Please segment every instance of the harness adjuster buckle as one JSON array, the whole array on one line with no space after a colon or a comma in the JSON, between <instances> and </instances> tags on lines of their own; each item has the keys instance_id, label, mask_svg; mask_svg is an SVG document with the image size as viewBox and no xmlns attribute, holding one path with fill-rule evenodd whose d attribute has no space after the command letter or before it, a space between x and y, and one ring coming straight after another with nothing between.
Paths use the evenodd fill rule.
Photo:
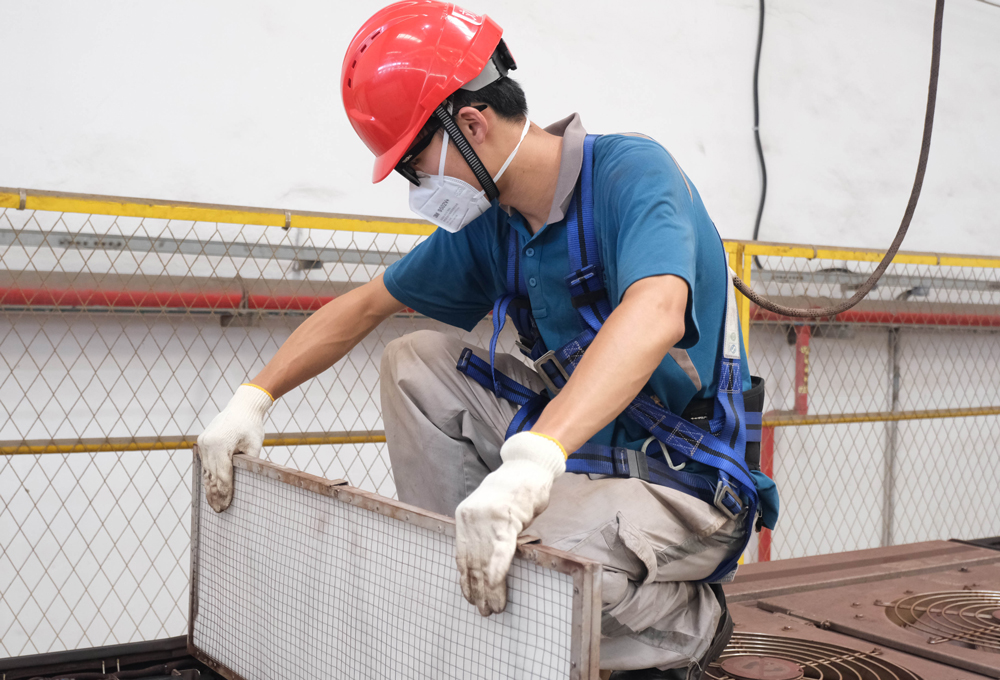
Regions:
<instances>
[{"instance_id":1,"label":"harness adjuster buckle","mask_svg":"<svg viewBox=\"0 0 1000 680\"><path fill-rule=\"evenodd\" d=\"M567 282L570 286L581 286L583 282L596 277L600 277L603 288L603 274L600 268L596 264L591 264L573 272L565 278Z\"/></svg>"},{"instance_id":2,"label":"harness adjuster buckle","mask_svg":"<svg viewBox=\"0 0 1000 680\"><path fill-rule=\"evenodd\" d=\"M547 363L551 363L567 383L570 376L566 370L555 356L555 350L550 350L533 362L533 366L545 385L554 396L562 390L555 385L552 379L543 367Z\"/></svg>"},{"instance_id":3,"label":"harness adjuster buckle","mask_svg":"<svg viewBox=\"0 0 1000 680\"><path fill-rule=\"evenodd\" d=\"M528 347L526 343L527 339L520 335L515 342L515 346L526 356L531 356L532 348Z\"/></svg>"},{"instance_id":4,"label":"harness adjuster buckle","mask_svg":"<svg viewBox=\"0 0 1000 680\"><path fill-rule=\"evenodd\" d=\"M461 373L466 373L473 353L470 348L466 347L461 353L456 367Z\"/></svg>"},{"instance_id":5,"label":"harness adjuster buckle","mask_svg":"<svg viewBox=\"0 0 1000 680\"><path fill-rule=\"evenodd\" d=\"M644 481L649 481L649 474L646 456L643 452L636 451L632 449L625 449L629 468L628 472L630 478L637 478Z\"/></svg>"},{"instance_id":6,"label":"harness adjuster buckle","mask_svg":"<svg viewBox=\"0 0 1000 680\"><path fill-rule=\"evenodd\" d=\"M736 519L739 514L743 511L743 505L742 501L736 492L726 483L721 479L719 479L716 488L714 499L714 505L724 514L731 519ZM730 509L729 504L734 506L735 510Z\"/></svg>"},{"instance_id":7,"label":"harness adjuster buckle","mask_svg":"<svg viewBox=\"0 0 1000 680\"><path fill-rule=\"evenodd\" d=\"M649 471L645 455L640 452L624 447L613 447L611 455L614 473L614 476L622 478L635 478L644 481L649 481Z\"/></svg>"}]
</instances>

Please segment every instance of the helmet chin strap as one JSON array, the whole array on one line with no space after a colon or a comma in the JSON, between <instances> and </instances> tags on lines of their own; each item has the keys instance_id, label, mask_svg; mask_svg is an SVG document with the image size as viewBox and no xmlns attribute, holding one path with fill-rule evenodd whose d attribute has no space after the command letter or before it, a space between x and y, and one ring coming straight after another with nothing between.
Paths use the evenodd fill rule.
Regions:
<instances>
[{"instance_id":1,"label":"helmet chin strap","mask_svg":"<svg viewBox=\"0 0 1000 680\"><path fill-rule=\"evenodd\" d=\"M490 174L470 145L451 115L450 103L438 105L434 113L451 140L466 161L490 201L499 197L499 191Z\"/></svg>"}]
</instances>

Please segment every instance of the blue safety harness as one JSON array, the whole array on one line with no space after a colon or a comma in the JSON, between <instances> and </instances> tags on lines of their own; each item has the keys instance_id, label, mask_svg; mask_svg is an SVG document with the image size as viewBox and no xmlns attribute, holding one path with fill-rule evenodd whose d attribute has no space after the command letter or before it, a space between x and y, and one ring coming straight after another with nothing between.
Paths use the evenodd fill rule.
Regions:
<instances>
[{"instance_id":1,"label":"blue safety harness","mask_svg":"<svg viewBox=\"0 0 1000 680\"><path fill-rule=\"evenodd\" d=\"M714 506L732 519L743 515L746 529L741 547L704 581L717 582L732 572L751 535L758 508L758 494L746 460L746 443L760 440L761 410L745 411L742 387L738 325L733 287L729 281L724 350L720 365L718 390L708 427L701 427L667 410L655 396L640 392L623 413L652 435L639 452L627 448L593 443L584 444L566 460L567 472L637 478L680 491ZM585 330L559 350L547 350L535 323L519 263L519 242L515 230L511 228L508 248L507 293L495 302L488 364L466 348L461 355L457 368L489 391L520 406L504 438L531 428L550 398L548 392L537 393L500 372L495 367L496 342L509 314L519 334L518 348L534 362L535 368L553 397L564 386L612 310L604 284L602 266L594 226L593 193L593 148L596 135L586 136L581 176L571 203L566 226L571 272L566 278L574 305L584 321ZM702 474L684 470L690 460L716 471L714 482ZM652 451L645 450L654 440L659 444Z\"/></svg>"}]
</instances>

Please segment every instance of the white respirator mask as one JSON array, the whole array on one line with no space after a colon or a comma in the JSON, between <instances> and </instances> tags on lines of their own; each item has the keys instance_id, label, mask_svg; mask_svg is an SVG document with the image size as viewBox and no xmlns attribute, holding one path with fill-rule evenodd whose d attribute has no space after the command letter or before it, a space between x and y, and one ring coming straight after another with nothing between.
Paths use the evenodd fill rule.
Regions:
<instances>
[{"instance_id":1,"label":"white respirator mask","mask_svg":"<svg viewBox=\"0 0 1000 680\"><path fill-rule=\"evenodd\" d=\"M457 232L488 210L491 204L484 190L478 190L461 179L445 175L444 171L449 135L445 129L439 164L438 174L433 176L419 171L416 174L421 184L409 186L409 206L416 215L451 233ZM519 140L493 180L498 181L514 158L530 127L530 122L527 118Z\"/></svg>"}]
</instances>

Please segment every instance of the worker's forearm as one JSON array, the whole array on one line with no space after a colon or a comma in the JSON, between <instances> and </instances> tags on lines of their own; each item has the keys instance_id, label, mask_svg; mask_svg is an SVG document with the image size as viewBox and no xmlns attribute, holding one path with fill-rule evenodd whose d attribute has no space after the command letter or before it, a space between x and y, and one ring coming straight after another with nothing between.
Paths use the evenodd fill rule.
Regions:
<instances>
[{"instance_id":1,"label":"worker's forearm","mask_svg":"<svg viewBox=\"0 0 1000 680\"><path fill-rule=\"evenodd\" d=\"M668 314L646 295L636 295L630 301L627 295L611 315L587 350L565 387L546 407L532 430L556 438L571 454L621 413L644 386L669 350L684 336L683 306L680 314ZM684 298L686 303L686 284L684 284Z\"/></svg>"},{"instance_id":2,"label":"worker's forearm","mask_svg":"<svg viewBox=\"0 0 1000 680\"><path fill-rule=\"evenodd\" d=\"M383 320L403 307L390 297L380 278L336 298L325 305L298 327L282 345L265 367L251 382L268 391L276 399L330 367L344 356Z\"/></svg>"}]
</instances>

